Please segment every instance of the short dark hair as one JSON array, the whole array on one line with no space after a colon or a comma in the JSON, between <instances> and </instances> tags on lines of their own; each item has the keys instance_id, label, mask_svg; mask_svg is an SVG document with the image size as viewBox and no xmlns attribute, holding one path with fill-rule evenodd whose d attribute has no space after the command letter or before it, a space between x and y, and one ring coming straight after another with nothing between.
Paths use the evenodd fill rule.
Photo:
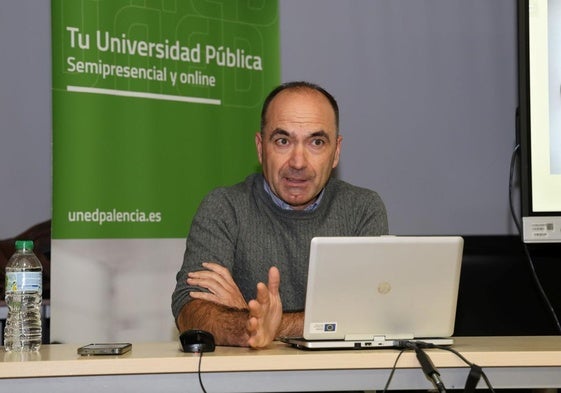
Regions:
<instances>
[{"instance_id":1,"label":"short dark hair","mask_svg":"<svg viewBox=\"0 0 561 393\"><path fill-rule=\"evenodd\" d=\"M339 128L339 108L337 102L333 96L323 88L316 84L304 81L293 81L284 83L278 86L270 92L264 101L261 113L261 132L263 132L265 127L267 111L272 100L281 92L285 90L300 90L307 89L317 91L327 98L335 114L336 131L338 134Z\"/></svg>"}]
</instances>

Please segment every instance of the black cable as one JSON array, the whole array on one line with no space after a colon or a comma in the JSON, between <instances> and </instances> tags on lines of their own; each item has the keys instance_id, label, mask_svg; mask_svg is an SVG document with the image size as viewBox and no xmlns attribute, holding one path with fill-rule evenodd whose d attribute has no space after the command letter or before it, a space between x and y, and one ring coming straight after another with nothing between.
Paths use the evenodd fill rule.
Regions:
<instances>
[{"instance_id":1,"label":"black cable","mask_svg":"<svg viewBox=\"0 0 561 393\"><path fill-rule=\"evenodd\" d=\"M397 365L398 361L403 353L407 350L410 349L405 347L399 352L399 353L394 363L391 371L385 386L382 392L382 393L386 393L389 387L391 381L396 370Z\"/></svg>"},{"instance_id":2,"label":"black cable","mask_svg":"<svg viewBox=\"0 0 561 393\"><path fill-rule=\"evenodd\" d=\"M444 346L435 346L435 348L448 351L454 354L460 358L463 361L471 368L477 367L481 369L481 375L485 382L489 390L493 393L495 392L487 376L481 368L474 363L473 363L469 361L462 355L457 351L452 348Z\"/></svg>"},{"instance_id":3,"label":"black cable","mask_svg":"<svg viewBox=\"0 0 561 393\"><path fill-rule=\"evenodd\" d=\"M414 348L418 360L425 375L434 385L440 393L446 393L446 389L441 379L440 378L440 374L428 355L420 346L415 345Z\"/></svg>"},{"instance_id":4,"label":"black cable","mask_svg":"<svg viewBox=\"0 0 561 393\"><path fill-rule=\"evenodd\" d=\"M423 349L429 347L427 343L407 340L403 340L398 343L398 346L408 349L413 349L415 352L419 363L423 372L429 381L431 381L440 393L446 393L446 389L441 379L440 378L440 374L428 355Z\"/></svg>"},{"instance_id":5,"label":"black cable","mask_svg":"<svg viewBox=\"0 0 561 393\"><path fill-rule=\"evenodd\" d=\"M475 368L479 368L481 371L481 375L485 382L489 390L493 393L495 392L487 376L484 372L483 369L474 363L471 362L460 353L452 348L448 346L437 345L429 343L423 342L415 342L415 346L416 345L422 348L431 348L443 350L448 351L454 354L458 357L472 369Z\"/></svg>"},{"instance_id":6,"label":"black cable","mask_svg":"<svg viewBox=\"0 0 561 393\"><path fill-rule=\"evenodd\" d=\"M474 393L476 390L481 378L483 373L483 369L477 365L473 365L470 367L470 371L467 378L464 389L464 393Z\"/></svg>"},{"instance_id":7,"label":"black cable","mask_svg":"<svg viewBox=\"0 0 561 393\"><path fill-rule=\"evenodd\" d=\"M512 198L513 196L513 191L514 179L516 160L520 147L520 145L516 145L511 156L510 168L509 181L509 205L512 217L520 235L522 233L520 224L517 218L517 216L514 210L514 206Z\"/></svg>"},{"instance_id":8,"label":"black cable","mask_svg":"<svg viewBox=\"0 0 561 393\"><path fill-rule=\"evenodd\" d=\"M440 377L440 374L426 353L415 341L403 340L398 343L398 347L402 348L395 361L387 382L382 393L386 392L396 369L397 363L402 354L407 350L414 350L423 372L429 381L431 381L440 393L446 393L446 389Z\"/></svg>"},{"instance_id":9,"label":"black cable","mask_svg":"<svg viewBox=\"0 0 561 393\"><path fill-rule=\"evenodd\" d=\"M532 258L528 247L526 243L522 240L522 246L529 265L533 280L543 301L544 301L545 305L552 317L557 330L561 335L561 323L560 323L556 312L547 295L544 290L540 280L535 269L535 265ZM520 238L523 238L521 224L518 219L518 215L515 213L513 201L513 188L516 160L520 147L521 146L517 144L514 149L511 157L509 181L509 203L511 214L518 231Z\"/></svg>"},{"instance_id":10,"label":"black cable","mask_svg":"<svg viewBox=\"0 0 561 393\"><path fill-rule=\"evenodd\" d=\"M461 359L464 363L470 367L470 374L475 370L477 370L478 374L483 378L490 392L495 393L495 392L487 376L481 367L471 362L460 353L452 348L448 346L437 345L421 341L415 341L403 340L398 343L398 346L401 350L396 358L385 386L382 393L387 393L391 381L396 370L397 364L400 358L405 351L417 348L427 348L438 349L448 351L454 354ZM469 379L470 375L465 387L467 387L470 381Z\"/></svg>"},{"instance_id":11,"label":"black cable","mask_svg":"<svg viewBox=\"0 0 561 393\"><path fill-rule=\"evenodd\" d=\"M198 377L199 383L201 388L204 393L207 393L203 384L201 376L201 364L204 352L200 352L199 358L198 369Z\"/></svg>"}]
</instances>

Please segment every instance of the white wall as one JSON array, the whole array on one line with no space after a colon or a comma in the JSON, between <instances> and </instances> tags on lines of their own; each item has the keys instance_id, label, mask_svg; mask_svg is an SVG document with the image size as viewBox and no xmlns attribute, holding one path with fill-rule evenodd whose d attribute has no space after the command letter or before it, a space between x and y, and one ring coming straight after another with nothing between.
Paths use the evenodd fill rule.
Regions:
<instances>
[{"instance_id":1,"label":"white wall","mask_svg":"<svg viewBox=\"0 0 561 393\"><path fill-rule=\"evenodd\" d=\"M3 0L0 4L0 239L14 236L35 224L51 218L51 91L50 0Z\"/></svg>"},{"instance_id":2,"label":"white wall","mask_svg":"<svg viewBox=\"0 0 561 393\"><path fill-rule=\"evenodd\" d=\"M391 232L399 234L508 234L514 231L508 208L508 175L510 155L514 144L514 117L516 94L515 3L511 0L298 0L280 0L283 80L306 79L322 84L335 95L341 104L343 153L339 174L343 179L378 190L387 203ZM9 237L51 216L51 199L50 0L3 0L0 4L0 52L2 56L0 72L0 238Z\"/></svg>"},{"instance_id":3,"label":"white wall","mask_svg":"<svg viewBox=\"0 0 561 393\"><path fill-rule=\"evenodd\" d=\"M515 231L508 209L508 184L510 157L515 143L515 111L517 103L516 56L516 1L506 0L359 0L351 1L329 0L281 1L282 70L284 79L310 79L326 86L337 98L341 106L341 130L344 140L339 174L344 179L377 190L388 206L390 231L397 234L507 234Z\"/></svg>"}]
</instances>

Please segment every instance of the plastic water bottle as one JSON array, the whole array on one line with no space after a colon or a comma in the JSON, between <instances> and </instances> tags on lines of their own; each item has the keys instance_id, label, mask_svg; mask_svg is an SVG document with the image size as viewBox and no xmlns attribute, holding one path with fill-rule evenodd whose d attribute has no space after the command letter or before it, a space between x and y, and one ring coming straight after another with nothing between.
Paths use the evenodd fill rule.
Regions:
<instances>
[{"instance_id":1,"label":"plastic water bottle","mask_svg":"<svg viewBox=\"0 0 561 393\"><path fill-rule=\"evenodd\" d=\"M27 240L18 240L15 244L16 251L6 265L5 301L8 307L8 315L4 332L4 342L5 350L9 352L16 352L37 351L40 346L42 338L41 313L42 291L42 267L40 261L33 252L33 241Z\"/></svg>"}]
</instances>

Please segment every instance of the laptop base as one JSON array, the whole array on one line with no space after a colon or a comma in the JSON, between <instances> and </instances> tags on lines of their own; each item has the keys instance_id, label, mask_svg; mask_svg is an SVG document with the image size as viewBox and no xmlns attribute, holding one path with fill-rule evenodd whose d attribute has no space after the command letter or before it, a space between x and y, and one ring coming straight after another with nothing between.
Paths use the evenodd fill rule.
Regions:
<instances>
[{"instance_id":1,"label":"laptop base","mask_svg":"<svg viewBox=\"0 0 561 393\"><path fill-rule=\"evenodd\" d=\"M310 350L357 349L358 350L384 348L405 348L405 342L410 343L421 342L425 344L437 346L449 346L453 345L453 338L440 338L397 340L399 339L377 340L307 340L301 337L280 337L279 340L296 348Z\"/></svg>"}]
</instances>

